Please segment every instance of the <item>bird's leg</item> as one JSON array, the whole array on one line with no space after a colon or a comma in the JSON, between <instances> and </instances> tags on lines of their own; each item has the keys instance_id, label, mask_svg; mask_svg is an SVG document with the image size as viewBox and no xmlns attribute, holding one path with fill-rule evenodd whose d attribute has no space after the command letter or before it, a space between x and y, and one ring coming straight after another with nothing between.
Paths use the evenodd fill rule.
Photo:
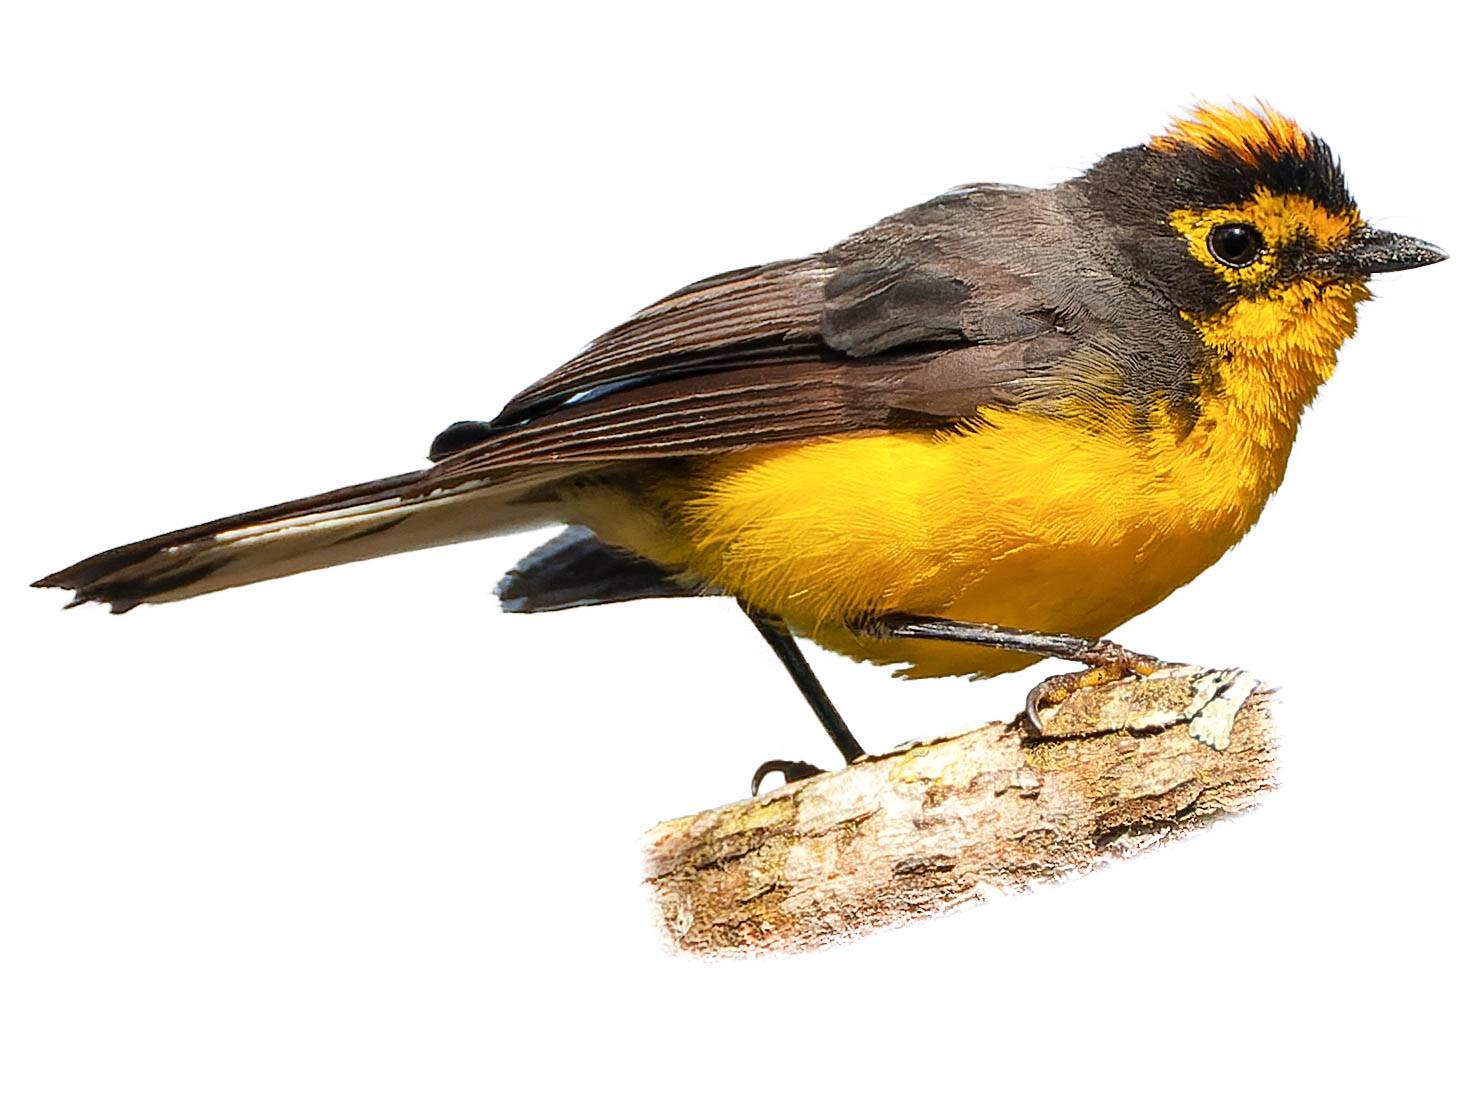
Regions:
<instances>
[{"instance_id":1,"label":"bird's leg","mask_svg":"<svg viewBox=\"0 0 1471 1103\"><path fill-rule=\"evenodd\" d=\"M780 660L846 762L850 764L865 753L826 693L785 624L780 618L742 604L742 608ZM787 760L769 760L757 768L751 783L752 796L756 795L763 780L772 773L780 773L784 784L821 773L820 769L806 762Z\"/></svg>"},{"instance_id":2,"label":"bird's leg","mask_svg":"<svg viewBox=\"0 0 1471 1103\"><path fill-rule=\"evenodd\" d=\"M1052 633L1043 633L995 625L892 613L853 626L856 632L878 638L930 640L980 645L1011 651L1065 659L1085 664L1088 669L1052 676L1029 691L1026 704L1026 718L1035 730L1041 733L1040 707L1059 704L1079 688L1109 683L1128 675L1147 676L1169 665L1155 657L1130 651L1109 640Z\"/></svg>"}]
</instances>

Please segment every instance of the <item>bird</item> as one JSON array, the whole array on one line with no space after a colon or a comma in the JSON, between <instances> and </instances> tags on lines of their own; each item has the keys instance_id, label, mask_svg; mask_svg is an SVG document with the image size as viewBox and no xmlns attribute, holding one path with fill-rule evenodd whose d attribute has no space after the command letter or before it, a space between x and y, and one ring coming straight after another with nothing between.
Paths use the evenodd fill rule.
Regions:
<instances>
[{"instance_id":1,"label":"bird","mask_svg":"<svg viewBox=\"0 0 1471 1103\"><path fill-rule=\"evenodd\" d=\"M1372 276L1443 262L1447 254L1425 241L1371 227L1350 195L1340 162L1327 144L1270 105L1198 104L1143 143L1106 155L1077 176L1045 189L981 183L954 188L859 231L823 253L733 270L692 283L647 307L514 396L493 419L457 421L433 439L426 468L208 522L104 551L35 582L123 611L353 561L558 524L561 531L510 569L496 589L503 609L526 614L638 599L723 595L737 601L786 668L847 763L865 753L796 644L797 637L910 678L1001 675L1054 655L1083 665L1034 689L1027 714L1087 683L1151 674L1161 663L1104 637L1210 567L1249 531L1282 481L1300 421L1353 331ZM756 770L752 792L772 773L787 783L820 771L808 762L773 758Z\"/></svg>"}]
</instances>

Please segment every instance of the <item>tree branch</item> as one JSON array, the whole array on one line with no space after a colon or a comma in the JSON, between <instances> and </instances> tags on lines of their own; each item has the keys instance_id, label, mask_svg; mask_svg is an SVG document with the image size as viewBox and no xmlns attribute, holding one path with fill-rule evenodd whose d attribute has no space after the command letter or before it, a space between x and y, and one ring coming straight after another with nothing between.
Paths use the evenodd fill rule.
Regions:
<instances>
[{"instance_id":1,"label":"tree branch","mask_svg":"<svg viewBox=\"0 0 1471 1103\"><path fill-rule=\"evenodd\" d=\"M1043 711L1043 735L1000 721L963 735L909 745L746 801L660 824L645 835L649 883L673 947L705 955L810 949L1092 869L1108 859L1125 857L1254 806L1274 783L1274 745L1265 689L1243 672L1173 667L1153 676L1078 691L1060 706Z\"/></svg>"}]
</instances>

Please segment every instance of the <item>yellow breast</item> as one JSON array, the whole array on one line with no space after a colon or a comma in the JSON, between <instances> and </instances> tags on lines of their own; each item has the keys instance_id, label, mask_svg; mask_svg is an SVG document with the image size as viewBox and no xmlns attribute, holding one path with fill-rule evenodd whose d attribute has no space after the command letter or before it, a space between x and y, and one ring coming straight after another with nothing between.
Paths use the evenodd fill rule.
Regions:
<instances>
[{"instance_id":1,"label":"yellow breast","mask_svg":"<svg viewBox=\"0 0 1471 1103\"><path fill-rule=\"evenodd\" d=\"M1286 450L1268 457L1210 413L1181 441L1167 434L1089 429L1078 421L1004 412L982 427L939 437L889 435L806 444L713 466L707 487L685 506L685 534L693 550L689 566L721 588L786 617L799 631L854 657L909 664L911 675L994 673L1027 665L1027 657L953 645L871 641L853 636L844 625L864 613L898 611L1089 635L1101 634L1155 603L1210 564L1243 535L1280 479Z\"/></svg>"}]
</instances>

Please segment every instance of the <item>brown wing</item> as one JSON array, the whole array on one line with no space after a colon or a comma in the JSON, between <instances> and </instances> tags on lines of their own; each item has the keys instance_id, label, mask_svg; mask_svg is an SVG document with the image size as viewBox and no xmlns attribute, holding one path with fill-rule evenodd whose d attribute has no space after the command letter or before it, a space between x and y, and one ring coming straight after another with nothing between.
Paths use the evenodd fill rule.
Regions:
<instances>
[{"instance_id":1,"label":"brown wing","mask_svg":"<svg viewBox=\"0 0 1471 1103\"><path fill-rule=\"evenodd\" d=\"M1033 382L1078 345L1080 328L1064 320L1007 251L974 236L978 218L985 220L972 192L960 209L949 196L895 217L819 256L731 272L685 287L599 338L573 360L517 395L494 421L457 423L435 440L430 486L450 485L525 464L598 463L711 453L822 436L880 430L931 428L973 416L980 406L1019 401ZM1000 190L990 199L1013 207L1033 194Z\"/></svg>"},{"instance_id":2,"label":"brown wing","mask_svg":"<svg viewBox=\"0 0 1471 1103\"><path fill-rule=\"evenodd\" d=\"M904 365L896 364L887 370L816 358L808 360L727 367L709 375L660 378L590 401L569 404L519 424L491 429L488 439L445 458L430 476L435 485L447 485L512 465L572 462L599 463L709 453L806 438L904 425L912 428L940 424L944 419L922 414L896 420L885 398L896 390Z\"/></svg>"},{"instance_id":3,"label":"brown wing","mask_svg":"<svg viewBox=\"0 0 1471 1103\"><path fill-rule=\"evenodd\" d=\"M622 383L641 376L664 376L752 361L784 360L817 354L821 345L819 330L825 287L835 268L822 257L812 257L731 271L696 282L654 303L591 343L573 359L514 396L495 421L507 423L596 387Z\"/></svg>"}]
</instances>

